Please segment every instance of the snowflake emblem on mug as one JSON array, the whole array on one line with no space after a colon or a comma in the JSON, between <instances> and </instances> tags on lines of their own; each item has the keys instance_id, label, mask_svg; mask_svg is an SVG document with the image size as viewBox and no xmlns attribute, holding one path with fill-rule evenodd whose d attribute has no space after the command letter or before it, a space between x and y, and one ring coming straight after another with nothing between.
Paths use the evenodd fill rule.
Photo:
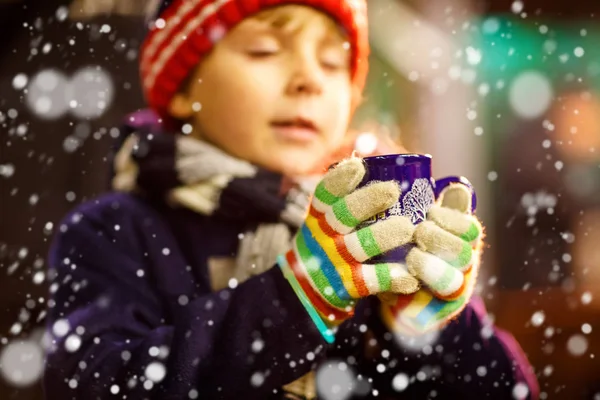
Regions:
<instances>
[{"instance_id":1,"label":"snowflake emblem on mug","mask_svg":"<svg viewBox=\"0 0 600 400\"><path fill-rule=\"evenodd\" d=\"M429 208L435 203L435 196L429 180L425 178L419 178L414 181L411 188L404 196L402 200L402 204L398 201L389 211L390 215L397 215L409 217L413 224L414 224L424 221Z\"/></svg>"}]
</instances>

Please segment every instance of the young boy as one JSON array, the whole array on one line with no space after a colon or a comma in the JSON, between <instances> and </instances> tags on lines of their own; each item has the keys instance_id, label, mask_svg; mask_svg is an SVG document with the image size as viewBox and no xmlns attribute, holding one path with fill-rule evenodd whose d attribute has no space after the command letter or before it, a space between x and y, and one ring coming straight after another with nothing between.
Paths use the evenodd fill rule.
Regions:
<instances>
[{"instance_id":1,"label":"young boy","mask_svg":"<svg viewBox=\"0 0 600 400\"><path fill-rule=\"evenodd\" d=\"M50 344L44 381L47 398L67 399L315 398L315 380L322 395L348 390L348 385L326 379L328 367L356 377L347 396L389 398L536 398L537 383L513 338L489 325L480 299L470 299L479 262L477 251L453 267L448 256L456 246L471 252L480 248L480 226L466 210L465 194L453 187L417 228L401 216L358 229L360 223L393 205L401 190L395 182L381 182L356 189L366 171L357 156L344 160L322 177L315 178L345 144L347 127L365 81L368 50L365 3L360 0L267 1L263 0L182 0L163 4L141 51L141 77L152 112L134 113L129 124L132 131L115 158L114 192L78 207L61 226L50 255L52 283L48 317ZM419 246L408 255L406 264L369 264L368 258L413 241ZM393 332L404 337L430 330L438 340L415 351L404 348ZM433 303L437 307L424 322L410 316L415 307L427 308ZM336 360L315 377L312 372L327 360Z\"/></svg>"}]
</instances>

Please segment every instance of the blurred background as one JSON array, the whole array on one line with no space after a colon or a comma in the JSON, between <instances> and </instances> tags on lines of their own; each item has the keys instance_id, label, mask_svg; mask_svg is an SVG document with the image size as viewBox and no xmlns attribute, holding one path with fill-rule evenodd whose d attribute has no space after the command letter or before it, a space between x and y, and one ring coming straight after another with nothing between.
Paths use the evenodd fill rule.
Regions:
<instances>
[{"instance_id":1,"label":"blurred background","mask_svg":"<svg viewBox=\"0 0 600 400\"><path fill-rule=\"evenodd\" d=\"M537 0L515 1L501 0L369 0L369 8L373 54L365 102L352 125L362 133L357 146L372 147L372 137L390 137L412 151L433 154L435 176L465 175L476 185L479 201L479 214L487 228L487 247L479 289L497 325L514 333L534 366L545 399L600 399L600 45L600 1ZM153 1L133 0L0 0L0 399L41 399L42 337L47 293L45 260L49 242L61 218L73 206L100 193L108 187L108 155L126 113L144 107L138 79L138 47L146 29L144 14Z\"/></svg>"}]
</instances>

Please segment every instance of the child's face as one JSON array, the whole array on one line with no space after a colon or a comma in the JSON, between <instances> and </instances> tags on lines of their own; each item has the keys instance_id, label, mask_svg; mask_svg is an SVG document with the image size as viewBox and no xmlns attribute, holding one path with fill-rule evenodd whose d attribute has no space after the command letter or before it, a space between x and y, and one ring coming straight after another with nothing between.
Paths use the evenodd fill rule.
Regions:
<instances>
[{"instance_id":1,"label":"child's face","mask_svg":"<svg viewBox=\"0 0 600 400\"><path fill-rule=\"evenodd\" d=\"M304 6L289 5L270 10L241 22L221 40L193 74L188 89L174 97L169 110L175 117L189 121L193 128L193 135L211 142L231 154L271 170L289 175L301 175L313 171L327 156L341 145L350 117L352 94L349 61L350 51L344 38L334 23L324 14Z\"/></svg>"}]
</instances>

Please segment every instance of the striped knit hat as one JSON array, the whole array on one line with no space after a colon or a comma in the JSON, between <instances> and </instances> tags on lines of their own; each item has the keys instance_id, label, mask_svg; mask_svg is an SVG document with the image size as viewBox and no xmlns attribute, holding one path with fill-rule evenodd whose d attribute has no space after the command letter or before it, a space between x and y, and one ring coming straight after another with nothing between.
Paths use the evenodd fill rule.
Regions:
<instances>
[{"instance_id":1,"label":"striped knit hat","mask_svg":"<svg viewBox=\"0 0 600 400\"><path fill-rule=\"evenodd\" d=\"M166 117L169 103L186 78L203 57L226 32L243 19L267 8L287 4L298 4L314 7L332 16L347 32L352 51L351 68L353 85L361 92L367 75L369 49L367 27L366 0L161 0L157 15L142 46L140 55L142 86L149 106L162 117Z\"/></svg>"}]
</instances>

